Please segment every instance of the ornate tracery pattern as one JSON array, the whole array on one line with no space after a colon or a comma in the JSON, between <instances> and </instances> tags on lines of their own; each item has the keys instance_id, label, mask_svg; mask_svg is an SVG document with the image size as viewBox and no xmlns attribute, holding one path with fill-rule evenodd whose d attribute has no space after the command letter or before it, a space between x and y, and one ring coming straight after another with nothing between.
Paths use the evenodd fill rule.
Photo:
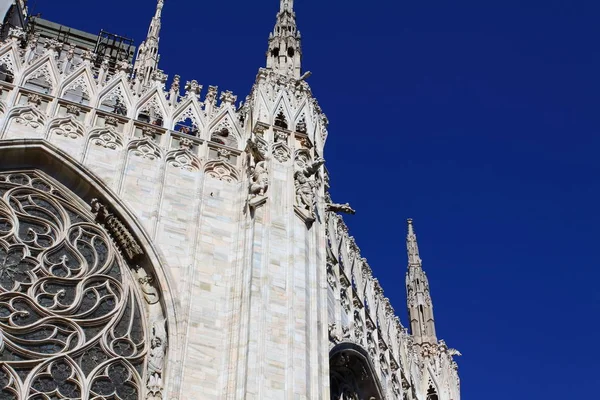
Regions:
<instances>
[{"instance_id":1,"label":"ornate tracery pattern","mask_svg":"<svg viewBox=\"0 0 600 400\"><path fill-rule=\"evenodd\" d=\"M20 400L85 399L138 400L143 394L144 372L149 345L146 340L143 312L130 271L106 234L93 220L90 212L77 204L59 187L37 172L0 174L0 398Z\"/></svg>"}]
</instances>

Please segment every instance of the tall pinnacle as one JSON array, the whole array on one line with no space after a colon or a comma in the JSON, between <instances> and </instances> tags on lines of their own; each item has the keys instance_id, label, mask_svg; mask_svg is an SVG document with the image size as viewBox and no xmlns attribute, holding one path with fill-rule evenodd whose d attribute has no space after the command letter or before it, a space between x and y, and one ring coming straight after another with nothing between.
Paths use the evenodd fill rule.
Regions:
<instances>
[{"instance_id":1,"label":"tall pinnacle","mask_svg":"<svg viewBox=\"0 0 600 400\"><path fill-rule=\"evenodd\" d=\"M416 235L414 231L413 223L412 219L408 219L408 232L406 241L407 245L408 261L408 269L406 278L408 310L410 319L411 332L415 341L417 344L426 343L432 344L437 343L432 301L431 299L428 280L426 275L422 268L422 261L420 258Z\"/></svg>"},{"instance_id":2,"label":"tall pinnacle","mask_svg":"<svg viewBox=\"0 0 600 400\"><path fill-rule=\"evenodd\" d=\"M160 57L158 51L160 36L162 10L164 6L164 0L158 0L155 14L151 21L146 39L140 44L135 62L134 73L139 86L146 86L148 85L153 74L158 68L158 64Z\"/></svg>"},{"instance_id":3,"label":"tall pinnacle","mask_svg":"<svg viewBox=\"0 0 600 400\"><path fill-rule=\"evenodd\" d=\"M280 10L277 15L277 21L274 29L269 38L269 43L267 55L267 68L284 75L298 79L301 75L301 37L300 33L297 29L295 13L293 7L293 0L280 0Z\"/></svg>"},{"instance_id":4,"label":"tall pinnacle","mask_svg":"<svg viewBox=\"0 0 600 400\"><path fill-rule=\"evenodd\" d=\"M158 0L157 7L156 11L151 23L148 34L148 38L152 37L158 40L159 38L161 23L162 10L164 6L164 0Z\"/></svg>"}]
</instances>

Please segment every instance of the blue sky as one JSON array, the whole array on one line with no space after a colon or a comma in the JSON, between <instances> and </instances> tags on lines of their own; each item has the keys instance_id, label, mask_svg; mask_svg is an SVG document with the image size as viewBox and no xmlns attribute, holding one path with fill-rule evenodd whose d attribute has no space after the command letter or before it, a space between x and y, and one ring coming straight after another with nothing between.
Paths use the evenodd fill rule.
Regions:
<instances>
[{"instance_id":1,"label":"blue sky","mask_svg":"<svg viewBox=\"0 0 600 400\"><path fill-rule=\"evenodd\" d=\"M325 157L332 176L332 194L337 202L350 202L359 213L346 219L358 243L406 325L404 275L406 268L405 241L406 217L414 218L424 265L430 280L439 336L465 354L459 360L463 400L550 399L597 398L599 347L596 332L600 328L599 249L600 227L600 162L600 95L600 4L591 0L500 1L460 0L381 1L377 2L296 0L298 23L303 36L304 67L314 73L309 81L331 123ZM242 99L248 94L258 68L264 65L268 34L274 24L278 1L200 1L166 0L161 45L162 67L168 74L233 91ZM154 10L154 0L106 0L102 2L56 0L29 2L45 18L92 32L103 29L142 40Z\"/></svg>"}]
</instances>

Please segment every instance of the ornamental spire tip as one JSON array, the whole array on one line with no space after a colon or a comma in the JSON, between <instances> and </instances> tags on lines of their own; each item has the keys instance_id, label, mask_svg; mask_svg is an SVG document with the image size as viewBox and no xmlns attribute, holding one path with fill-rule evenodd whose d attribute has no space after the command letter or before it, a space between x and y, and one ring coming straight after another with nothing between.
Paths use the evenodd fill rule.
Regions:
<instances>
[{"instance_id":1,"label":"ornamental spire tip","mask_svg":"<svg viewBox=\"0 0 600 400\"><path fill-rule=\"evenodd\" d=\"M408 232L406 241L407 247L408 258L409 266L421 266L421 260L419 254L419 252L416 235L414 231L413 220L409 218L407 221L408 227Z\"/></svg>"}]
</instances>

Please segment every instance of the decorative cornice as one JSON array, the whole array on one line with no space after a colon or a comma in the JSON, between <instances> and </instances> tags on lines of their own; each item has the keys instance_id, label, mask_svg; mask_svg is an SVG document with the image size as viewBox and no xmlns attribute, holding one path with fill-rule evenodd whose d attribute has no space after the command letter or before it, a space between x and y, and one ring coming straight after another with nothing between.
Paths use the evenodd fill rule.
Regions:
<instances>
[{"instance_id":1,"label":"decorative cornice","mask_svg":"<svg viewBox=\"0 0 600 400\"><path fill-rule=\"evenodd\" d=\"M121 220L111 213L107 207L97 199L92 199L91 204L92 211L96 217L96 222L104 226L119 248L129 261L135 261L144 254L143 250Z\"/></svg>"}]
</instances>

